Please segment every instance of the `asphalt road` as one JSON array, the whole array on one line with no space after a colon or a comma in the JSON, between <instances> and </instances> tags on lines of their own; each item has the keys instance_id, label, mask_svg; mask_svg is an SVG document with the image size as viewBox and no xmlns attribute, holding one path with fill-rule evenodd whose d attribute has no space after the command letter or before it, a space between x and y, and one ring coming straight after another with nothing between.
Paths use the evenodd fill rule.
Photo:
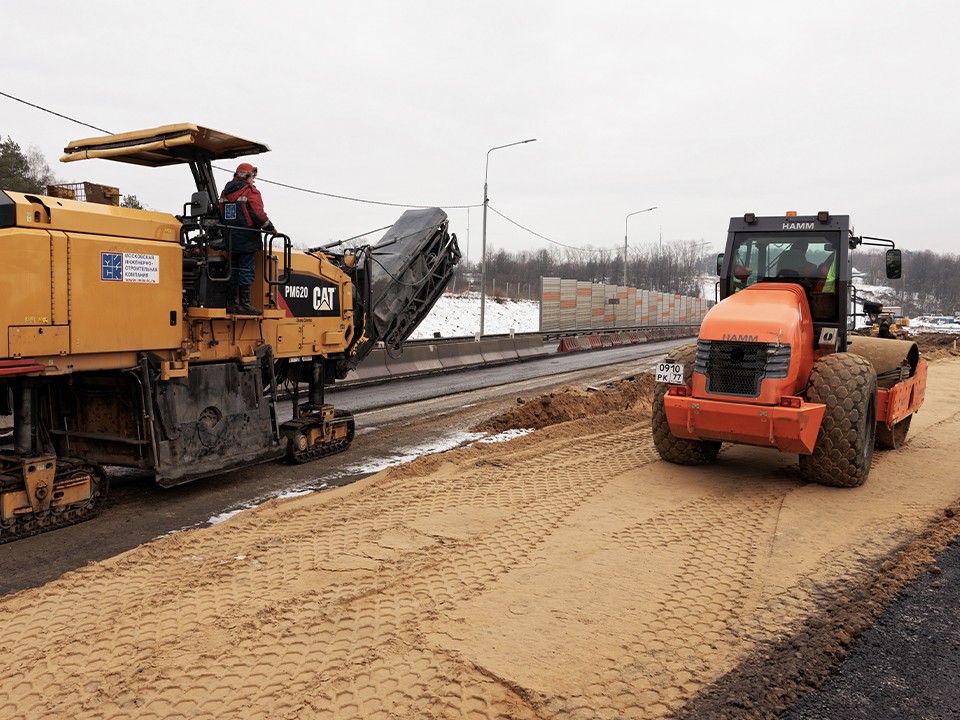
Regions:
<instances>
[{"instance_id":1,"label":"asphalt road","mask_svg":"<svg viewBox=\"0 0 960 720\"><path fill-rule=\"evenodd\" d=\"M517 382L536 380L555 375L581 371L589 371L599 367L635 362L638 358L649 358L651 363L662 358L670 349L688 340L670 340L637 345L616 347L592 352L559 353L553 352L545 357L520 363L512 363L441 375L429 375L360 386L338 385L327 389L327 401L354 413L417 402L427 399L502 386Z\"/></svg>"},{"instance_id":2,"label":"asphalt road","mask_svg":"<svg viewBox=\"0 0 960 720\"><path fill-rule=\"evenodd\" d=\"M960 611L960 541L954 539L938 559L935 569L922 575L887 607L874 625L862 635L838 671L818 690L806 696L786 717L790 720L934 720L960 718Z\"/></svg>"}]
</instances>

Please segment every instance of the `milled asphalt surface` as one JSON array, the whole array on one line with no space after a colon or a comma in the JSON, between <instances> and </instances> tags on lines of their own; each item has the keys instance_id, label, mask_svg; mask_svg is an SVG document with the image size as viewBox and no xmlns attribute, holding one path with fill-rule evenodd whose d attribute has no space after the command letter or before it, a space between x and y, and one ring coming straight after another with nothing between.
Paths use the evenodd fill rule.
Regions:
<instances>
[{"instance_id":1,"label":"milled asphalt surface","mask_svg":"<svg viewBox=\"0 0 960 720\"><path fill-rule=\"evenodd\" d=\"M794 720L938 720L960 718L960 538L955 538L937 560L936 565L900 594L879 617L874 625L862 635L836 673L820 689L801 700L785 717Z\"/></svg>"}]
</instances>

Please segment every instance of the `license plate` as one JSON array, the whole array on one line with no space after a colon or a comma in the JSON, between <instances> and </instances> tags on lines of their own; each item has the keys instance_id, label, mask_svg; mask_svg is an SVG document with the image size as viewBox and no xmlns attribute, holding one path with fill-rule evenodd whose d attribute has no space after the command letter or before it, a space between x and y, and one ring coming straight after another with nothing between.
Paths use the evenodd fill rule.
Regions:
<instances>
[{"instance_id":1,"label":"license plate","mask_svg":"<svg viewBox=\"0 0 960 720\"><path fill-rule=\"evenodd\" d=\"M683 364L675 363L668 363L662 362L657 364L656 375L656 382L660 383L675 384L680 385L684 384L683 376L684 372L684 368Z\"/></svg>"}]
</instances>

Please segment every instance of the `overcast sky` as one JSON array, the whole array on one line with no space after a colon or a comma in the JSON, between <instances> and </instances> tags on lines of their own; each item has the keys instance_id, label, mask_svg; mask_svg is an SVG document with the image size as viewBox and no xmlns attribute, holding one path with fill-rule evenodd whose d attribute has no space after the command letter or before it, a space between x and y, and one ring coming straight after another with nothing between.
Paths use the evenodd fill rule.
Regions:
<instances>
[{"instance_id":1,"label":"overcast sky","mask_svg":"<svg viewBox=\"0 0 960 720\"><path fill-rule=\"evenodd\" d=\"M960 177L959 4L951 1L659 2L535 0L465 2L431 0L322 2L42 2L5 8L1 91L115 133L188 121L268 144L273 152L255 158L267 210L277 227L305 247L349 237L392 223L403 209L332 199L268 185L268 179L329 193L394 203L443 206L472 261L480 258L483 212L451 207L482 203L485 157L489 148L533 137L538 141L492 152L489 167L490 206L541 235L575 247L622 248L626 214L651 206L659 209L629 218L630 245L693 239L721 248L729 217L749 211L849 214L859 233L892 238L903 248L958 252L953 219ZM113 184L153 209L178 213L194 188L187 168L148 169L99 160L67 164L57 162L66 141L100 134L0 96L0 134L42 150L60 180ZM536 250L551 244L489 214L487 248Z\"/></svg>"}]
</instances>

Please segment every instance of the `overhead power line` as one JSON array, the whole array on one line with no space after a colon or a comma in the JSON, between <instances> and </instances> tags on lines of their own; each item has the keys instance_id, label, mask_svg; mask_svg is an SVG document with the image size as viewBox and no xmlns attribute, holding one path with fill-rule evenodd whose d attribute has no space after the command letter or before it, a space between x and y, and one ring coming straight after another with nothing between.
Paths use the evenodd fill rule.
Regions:
<instances>
[{"instance_id":1,"label":"overhead power line","mask_svg":"<svg viewBox=\"0 0 960 720\"><path fill-rule=\"evenodd\" d=\"M353 197L325 192L267 179L258 176L257 181L310 194L348 201L392 207L419 208L427 208L440 207L446 209L461 209L482 207L482 203L462 205L425 205L380 201ZM216 169L231 173L234 171L214 165Z\"/></svg>"},{"instance_id":2,"label":"overhead power line","mask_svg":"<svg viewBox=\"0 0 960 720\"><path fill-rule=\"evenodd\" d=\"M348 201L382 206L412 208L426 208L439 207L449 209L460 209L481 207L483 203L452 205L398 203L374 200L354 197L320 191L262 178L257 178L260 182L274 185L301 192ZM82 126L90 128L109 135L114 135L115 133L52 110L1 91L0 95L20 103ZM216 169L233 174L232 170L218 166L212 166Z\"/></svg>"},{"instance_id":3,"label":"overhead power line","mask_svg":"<svg viewBox=\"0 0 960 720\"><path fill-rule=\"evenodd\" d=\"M583 252L596 253L604 252L602 249L597 249L577 247L554 240L530 229L524 226L500 212L488 203L488 209L492 211L515 226L531 234L552 244Z\"/></svg>"},{"instance_id":4,"label":"overhead power line","mask_svg":"<svg viewBox=\"0 0 960 720\"><path fill-rule=\"evenodd\" d=\"M361 198L316 190L278 181L271 180L260 177L260 182L309 194L347 201L388 207L421 208L439 207L447 209L466 209L482 207L482 203L450 205L434 204L429 205L408 203L398 203ZM31 102L25 100L0 90L0 95L9 99L88 128L110 135L115 133ZM505 215L488 204L488 208L507 221L524 231L549 243L566 248L582 252L599 253L604 250L579 247L560 242L536 232ZM214 165L214 169L233 174L231 169Z\"/></svg>"},{"instance_id":5,"label":"overhead power line","mask_svg":"<svg viewBox=\"0 0 960 720\"><path fill-rule=\"evenodd\" d=\"M105 133L112 136L114 133L62 114L27 101L4 92L0 90L0 95L15 101L53 115L92 129Z\"/></svg>"}]
</instances>

